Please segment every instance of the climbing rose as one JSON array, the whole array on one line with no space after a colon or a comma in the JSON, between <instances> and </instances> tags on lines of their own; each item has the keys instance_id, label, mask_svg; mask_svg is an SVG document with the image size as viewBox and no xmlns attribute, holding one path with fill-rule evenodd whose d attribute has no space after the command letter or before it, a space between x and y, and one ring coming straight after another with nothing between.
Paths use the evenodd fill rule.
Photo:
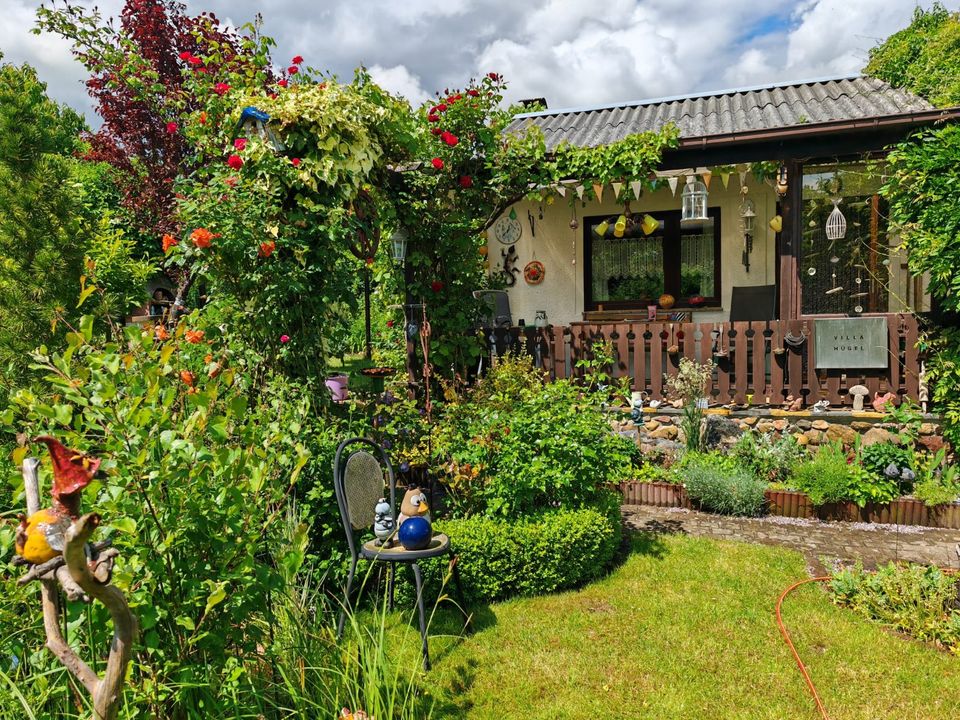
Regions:
<instances>
[{"instance_id":1,"label":"climbing rose","mask_svg":"<svg viewBox=\"0 0 960 720\"><path fill-rule=\"evenodd\" d=\"M276 246L274 241L271 240L260 243L258 254L262 257L267 258L271 256L274 251Z\"/></svg>"},{"instance_id":2,"label":"climbing rose","mask_svg":"<svg viewBox=\"0 0 960 720\"><path fill-rule=\"evenodd\" d=\"M491 72L486 76L490 79L494 81L498 81L500 78L499 74L498 74L494 72Z\"/></svg>"},{"instance_id":3,"label":"climbing rose","mask_svg":"<svg viewBox=\"0 0 960 720\"><path fill-rule=\"evenodd\" d=\"M226 83L220 82L215 84L214 88L214 92L221 96L227 93L230 89L230 85Z\"/></svg>"},{"instance_id":4,"label":"climbing rose","mask_svg":"<svg viewBox=\"0 0 960 720\"><path fill-rule=\"evenodd\" d=\"M211 246L211 240L216 236L205 228L198 228L193 230L190 236L191 240L197 248L206 248Z\"/></svg>"},{"instance_id":5,"label":"climbing rose","mask_svg":"<svg viewBox=\"0 0 960 720\"><path fill-rule=\"evenodd\" d=\"M169 334L165 326L158 324L155 330L155 335L156 339L160 341L164 341L169 338Z\"/></svg>"},{"instance_id":6,"label":"climbing rose","mask_svg":"<svg viewBox=\"0 0 960 720\"><path fill-rule=\"evenodd\" d=\"M441 136L441 137L445 143L452 147L457 145L459 141L458 137L452 133L447 132L446 134Z\"/></svg>"},{"instance_id":7,"label":"climbing rose","mask_svg":"<svg viewBox=\"0 0 960 720\"><path fill-rule=\"evenodd\" d=\"M427 118L429 122L438 122L440 119L439 115L438 115L434 113L429 113L431 114L428 114Z\"/></svg>"},{"instance_id":8,"label":"climbing rose","mask_svg":"<svg viewBox=\"0 0 960 720\"><path fill-rule=\"evenodd\" d=\"M166 126L166 130L168 134L172 134L177 132L178 126L176 122L168 122Z\"/></svg>"},{"instance_id":9,"label":"climbing rose","mask_svg":"<svg viewBox=\"0 0 960 720\"><path fill-rule=\"evenodd\" d=\"M445 103L441 103L435 108L440 112L445 112L448 108L448 107Z\"/></svg>"},{"instance_id":10,"label":"climbing rose","mask_svg":"<svg viewBox=\"0 0 960 720\"><path fill-rule=\"evenodd\" d=\"M459 183L462 188L470 188L473 184L472 177L468 175L464 175L459 177Z\"/></svg>"},{"instance_id":11,"label":"climbing rose","mask_svg":"<svg viewBox=\"0 0 960 720\"><path fill-rule=\"evenodd\" d=\"M434 157L431 162L434 168L439 169L437 170L444 168L444 163L442 159L438 157Z\"/></svg>"},{"instance_id":12,"label":"climbing rose","mask_svg":"<svg viewBox=\"0 0 960 720\"><path fill-rule=\"evenodd\" d=\"M201 58L191 55L188 59L189 63L195 66L199 66L203 62ZM197 70L206 71L199 68L197 68Z\"/></svg>"},{"instance_id":13,"label":"climbing rose","mask_svg":"<svg viewBox=\"0 0 960 720\"><path fill-rule=\"evenodd\" d=\"M286 344L290 342L291 339L289 335L285 334L281 335L279 339L282 344Z\"/></svg>"},{"instance_id":14,"label":"climbing rose","mask_svg":"<svg viewBox=\"0 0 960 720\"><path fill-rule=\"evenodd\" d=\"M227 162L228 166L235 170L239 170L243 165L243 159L238 155L233 154L228 158Z\"/></svg>"},{"instance_id":15,"label":"climbing rose","mask_svg":"<svg viewBox=\"0 0 960 720\"><path fill-rule=\"evenodd\" d=\"M298 73L299 72L299 68L295 65L291 65L287 70L290 75L294 75Z\"/></svg>"},{"instance_id":16,"label":"climbing rose","mask_svg":"<svg viewBox=\"0 0 960 720\"><path fill-rule=\"evenodd\" d=\"M285 79L279 79L277 83L278 86L285 88L288 86L288 81Z\"/></svg>"},{"instance_id":17,"label":"climbing rose","mask_svg":"<svg viewBox=\"0 0 960 720\"><path fill-rule=\"evenodd\" d=\"M236 150L241 151L245 149L247 142L247 138L238 138L234 140L234 146Z\"/></svg>"},{"instance_id":18,"label":"climbing rose","mask_svg":"<svg viewBox=\"0 0 960 720\"><path fill-rule=\"evenodd\" d=\"M193 344L199 344L203 340L205 332L201 330L187 330L184 336L187 342Z\"/></svg>"},{"instance_id":19,"label":"climbing rose","mask_svg":"<svg viewBox=\"0 0 960 720\"><path fill-rule=\"evenodd\" d=\"M298 167L301 163L302 162L300 158L291 158L291 163L294 167Z\"/></svg>"},{"instance_id":20,"label":"climbing rose","mask_svg":"<svg viewBox=\"0 0 960 720\"><path fill-rule=\"evenodd\" d=\"M472 97L477 97L479 96L479 92L475 89L470 89L466 92Z\"/></svg>"},{"instance_id":21,"label":"climbing rose","mask_svg":"<svg viewBox=\"0 0 960 720\"><path fill-rule=\"evenodd\" d=\"M191 53L188 51L184 51L179 54L179 58L182 60L187 61L192 57Z\"/></svg>"},{"instance_id":22,"label":"climbing rose","mask_svg":"<svg viewBox=\"0 0 960 720\"><path fill-rule=\"evenodd\" d=\"M182 370L179 375L182 382L188 386L193 387L195 380L193 373L187 370Z\"/></svg>"},{"instance_id":23,"label":"climbing rose","mask_svg":"<svg viewBox=\"0 0 960 720\"><path fill-rule=\"evenodd\" d=\"M444 287L444 283L440 280L436 280L431 283L431 290L436 293L441 291Z\"/></svg>"},{"instance_id":24,"label":"climbing rose","mask_svg":"<svg viewBox=\"0 0 960 720\"><path fill-rule=\"evenodd\" d=\"M162 240L162 244L163 252L167 253L170 249L178 244L178 241L173 236L169 234L164 234Z\"/></svg>"},{"instance_id":25,"label":"climbing rose","mask_svg":"<svg viewBox=\"0 0 960 720\"><path fill-rule=\"evenodd\" d=\"M304 61L303 57L299 55L297 55L292 58L292 63L295 65L299 65L303 63Z\"/></svg>"},{"instance_id":26,"label":"climbing rose","mask_svg":"<svg viewBox=\"0 0 960 720\"><path fill-rule=\"evenodd\" d=\"M436 136L437 136L441 135L443 131L438 127L435 127L431 128L431 133Z\"/></svg>"}]
</instances>

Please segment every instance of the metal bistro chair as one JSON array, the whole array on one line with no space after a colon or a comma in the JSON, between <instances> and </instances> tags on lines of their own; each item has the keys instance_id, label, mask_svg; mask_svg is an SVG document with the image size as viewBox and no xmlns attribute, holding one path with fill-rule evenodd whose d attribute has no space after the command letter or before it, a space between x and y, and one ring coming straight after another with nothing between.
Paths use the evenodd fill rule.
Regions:
<instances>
[{"instance_id":1,"label":"metal bistro chair","mask_svg":"<svg viewBox=\"0 0 960 720\"><path fill-rule=\"evenodd\" d=\"M391 509L397 514L396 479L392 465L385 451L373 441L363 438L353 438L342 441L336 452L334 463L334 481L339 510L347 538L351 560L342 609L338 618L337 637L342 637L346 610L349 606L359 556L372 561L389 563L389 603L392 610L396 564L409 563L413 570L424 666L428 671L430 667L422 575L418 561L450 553L450 540L445 534L435 534L426 550L409 551L396 544L390 548L378 547L373 539L360 544L357 533L372 526L377 502L388 487ZM454 561L453 575L459 596L462 611L467 619L458 572Z\"/></svg>"}]
</instances>

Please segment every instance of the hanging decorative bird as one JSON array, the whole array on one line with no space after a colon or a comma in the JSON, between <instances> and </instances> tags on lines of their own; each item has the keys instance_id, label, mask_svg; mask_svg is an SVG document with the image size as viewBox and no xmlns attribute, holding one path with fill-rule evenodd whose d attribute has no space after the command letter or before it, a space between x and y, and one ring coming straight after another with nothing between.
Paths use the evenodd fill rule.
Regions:
<instances>
[{"instance_id":1,"label":"hanging decorative bird","mask_svg":"<svg viewBox=\"0 0 960 720\"><path fill-rule=\"evenodd\" d=\"M82 491L93 479L100 465L100 460L90 458L67 448L51 436L40 436L34 440L46 444L51 457L53 468L52 507L40 510L29 517L21 515L19 525L16 531L15 551L31 564L39 564L52 559L63 552L65 533L79 514Z\"/></svg>"}]
</instances>

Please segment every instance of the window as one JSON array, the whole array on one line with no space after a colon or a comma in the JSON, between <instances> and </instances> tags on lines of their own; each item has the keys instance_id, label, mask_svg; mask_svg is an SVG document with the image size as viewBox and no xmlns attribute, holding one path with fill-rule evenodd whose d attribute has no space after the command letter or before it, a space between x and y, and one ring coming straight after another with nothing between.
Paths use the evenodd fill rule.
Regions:
<instances>
[{"instance_id":1,"label":"window","mask_svg":"<svg viewBox=\"0 0 960 720\"><path fill-rule=\"evenodd\" d=\"M864 165L850 163L828 165L810 165L804 167L803 184L803 238L800 255L800 274L803 314L858 314L862 312L887 312L890 304L889 291L891 277L891 243L887 234L887 208L885 200L878 194L879 180ZM826 225L833 210L835 201L845 220L846 230L842 238L831 240L827 238Z\"/></svg>"},{"instance_id":2,"label":"window","mask_svg":"<svg viewBox=\"0 0 960 720\"><path fill-rule=\"evenodd\" d=\"M665 293L675 296L677 307L690 307L690 297L703 297L706 305L720 305L720 208L710 208L708 212L709 220L703 223L681 225L679 211L650 213L660 224L649 236L644 234L639 225L644 213L634 214L635 223L629 223L622 237L615 237L614 219L604 216L585 218L585 309L590 310L630 308L644 308ZM597 227L609 220L603 238L597 234Z\"/></svg>"}]
</instances>

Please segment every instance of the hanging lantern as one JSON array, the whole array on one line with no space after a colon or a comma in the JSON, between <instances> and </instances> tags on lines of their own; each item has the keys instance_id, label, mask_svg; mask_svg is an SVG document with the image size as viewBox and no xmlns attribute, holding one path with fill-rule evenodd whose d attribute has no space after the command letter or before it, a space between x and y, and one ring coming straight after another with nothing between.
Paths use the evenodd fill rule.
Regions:
<instances>
[{"instance_id":1,"label":"hanging lantern","mask_svg":"<svg viewBox=\"0 0 960 720\"><path fill-rule=\"evenodd\" d=\"M659 221L649 214L645 214L642 219L641 228L644 234L648 236L658 229L660 225Z\"/></svg>"},{"instance_id":2,"label":"hanging lantern","mask_svg":"<svg viewBox=\"0 0 960 720\"><path fill-rule=\"evenodd\" d=\"M604 237L606 233L609 228L609 223L606 219L595 226L594 231L598 237Z\"/></svg>"},{"instance_id":3,"label":"hanging lantern","mask_svg":"<svg viewBox=\"0 0 960 720\"><path fill-rule=\"evenodd\" d=\"M622 238L624 235L626 229L627 219L625 215L620 215L617 219L614 225L614 236L617 238Z\"/></svg>"},{"instance_id":4,"label":"hanging lantern","mask_svg":"<svg viewBox=\"0 0 960 720\"><path fill-rule=\"evenodd\" d=\"M741 207L741 211L740 215L743 222L743 229L745 234L752 234L754 231L756 214L754 202L747 197Z\"/></svg>"},{"instance_id":5,"label":"hanging lantern","mask_svg":"<svg viewBox=\"0 0 960 720\"><path fill-rule=\"evenodd\" d=\"M827 239L832 241L843 239L846 232L847 223L845 217L839 209L838 205L840 201L839 199L834 199L834 207L827 220L825 230Z\"/></svg>"},{"instance_id":6,"label":"hanging lantern","mask_svg":"<svg viewBox=\"0 0 960 720\"><path fill-rule=\"evenodd\" d=\"M394 232L391 237L392 254L395 262L402 265L405 260L408 238L406 231L401 228Z\"/></svg>"},{"instance_id":7,"label":"hanging lantern","mask_svg":"<svg viewBox=\"0 0 960 720\"><path fill-rule=\"evenodd\" d=\"M704 183L697 180L689 176L681 195L682 205L681 223L690 223L703 222L709 219L707 213L707 206L708 192Z\"/></svg>"},{"instance_id":8,"label":"hanging lantern","mask_svg":"<svg viewBox=\"0 0 960 720\"><path fill-rule=\"evenodd\" d=\"M776 215L770 220L769 225L774 232L778 233L782 232L782 215Z\"/></svg>"},{"instance_id":9,"label":"hanging lantern","mask_svg":"<svg viewBox=\"0 0 960 720\"><path fill-rule=\"evenodd\" d=\"M778 170L776 184L776 191L781 197L786 195L788 188L788 175L786 166L782 164Z\"/></svg>"}]
</instances>

